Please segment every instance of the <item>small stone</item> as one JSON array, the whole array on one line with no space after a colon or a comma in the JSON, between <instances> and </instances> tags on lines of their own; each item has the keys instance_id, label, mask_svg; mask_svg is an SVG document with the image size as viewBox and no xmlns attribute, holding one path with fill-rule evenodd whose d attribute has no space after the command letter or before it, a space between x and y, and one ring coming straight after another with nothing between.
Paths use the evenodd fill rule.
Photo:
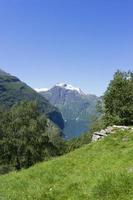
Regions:
<instances>
[{"instance_id":1,"label":"small stone","mask_svg":"<svg viewBox=\"0 0 133 200\"><path fill-rule=\"evenodd\" d=\"M106 135L106 130L102 130L98 133L101 135Z\"/></svg>"},{"instance_id":2,"label":"small stone","mask_svg":"<svg viewBox=\"0 0 133 200\"><path fill-rule=\"evenodd\" d=\"M106 128L106 133L109 134L113 131L113 127L110 126Z\"/></svg>"},{"instance_id":3,"label":"small stone","mask_svg":"<svg viewBox=\"0 0 133 200\"><path fill-rule=\"evenodd\" d=\"M128 137L125 137L121 140L125 142L129 140Z\"/></svg>"},{"instance_id":4,"label":"small stone","mask_svg":"<svg viewBox=\"0 0 133 200\"><path fill-rule=\"evenodd\" d=\"M98 141L100 138L100 136L95 134L93 134L92 139L92 141Z\"/></svg>"},{"instance_id":5,"label":"small stone","mask_svg":"<svg viewBox=\"0 0 133 200\"><path fill-rule=\"evenodd\" d=\"M113 128L123 129L123 130L127 129L128 131L129 127L127 126L121 126L113 125Z\"/></svg>"}]
</instances>

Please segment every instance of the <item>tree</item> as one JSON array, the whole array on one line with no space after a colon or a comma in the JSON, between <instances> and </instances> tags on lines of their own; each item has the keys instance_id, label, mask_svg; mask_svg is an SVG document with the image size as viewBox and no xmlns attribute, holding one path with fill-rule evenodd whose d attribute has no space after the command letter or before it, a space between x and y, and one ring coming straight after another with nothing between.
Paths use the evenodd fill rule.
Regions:
<instances>
[{"instance_id":1,"label":"tree","mask_svg":"<svg viewBox=\"0 0 133 200\"><path fill-rule=\"evenodd\" d=\"M118 124L121 125L132 125L133 123L133 72L122 72L118 70L114 75L114 78L110 83L105 93L103 98L104 100L104 120L106 125Z\"/></svg>"},{"instance_id":2,"label":"tree","mask_svg":"<svg viewBox=\"0 0 133 200\"><path fill-rule=\"evenodd\" d=\"M45 159L47 158L45 157L51 156L53 152L57 152L57 149L51 141L46 133L47 125L47 120L44 115L41 115L38 110L38 106L36 102L30 102L24 101L12 107L10 111L6 111L4 112L0 111L0 159L3 164L7 164L12 166L16 169L18 170L24 167L28 167L36 163Z\"/></svg>"}]
</instances>

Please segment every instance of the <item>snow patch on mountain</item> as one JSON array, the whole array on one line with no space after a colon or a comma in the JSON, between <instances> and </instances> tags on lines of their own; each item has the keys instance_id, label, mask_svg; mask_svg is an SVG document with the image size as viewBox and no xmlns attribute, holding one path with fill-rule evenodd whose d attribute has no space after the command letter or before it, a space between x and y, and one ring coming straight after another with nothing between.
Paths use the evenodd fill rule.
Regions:
<instances>
[{"instance_id":1,"label":"snow patch on mountain","mask_svg":"<svg viewBox=\"0 0 133 200\"><path fill-rule=\"evenodd\" d=\"M56 85L51 88L52 90L52 88L57 87L59 87L63 89L68 90L75 91L82 95L87 95L87 94L83 92L80 88L72 86L72 85L64 83L57 83ZM51 89L46 88L35 88L35 91L40 92L46 92L50 90Z\"/></svg>"},{"instance_id":2,"label":"snow patch on mountain","mask_svg":"<svg viewBox=\"0 0 133 200\"><path fill-rule=\"evenodd\" d=\"M49 90L48 88L35 88L35 91L40 92L45 92Z\"/></svg>"},{"instance_id":3,"label":"snow patch on mountain","mask_svg":"<svg viewBox=\"0 0 133 200\"><path fill-rule=\"evenodd\" d=\"M84 95L86 94L80 89L80 88L72 86L72 85L64 83L58 83L54 86L65 88L63 89L69 90L76 91L81 94Z\"/></svg>"}]
</instances>

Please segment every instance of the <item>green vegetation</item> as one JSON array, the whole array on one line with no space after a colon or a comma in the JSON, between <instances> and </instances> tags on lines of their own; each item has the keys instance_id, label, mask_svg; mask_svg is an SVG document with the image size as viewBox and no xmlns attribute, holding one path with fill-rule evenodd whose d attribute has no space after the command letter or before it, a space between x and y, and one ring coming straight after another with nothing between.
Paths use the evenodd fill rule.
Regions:
<instances>
[{"instance_id":1,"label":"green vegetation","mask_svg":"<svg viewBox=\"0 0 133 200\"><path fill-rule=\"evenodd\" d=\"M78 137L76 137L72 139L67 141L65 145L65 148L64 149L66 153L73 151L76 149L80 148L81 147L86 144L89 144L91 142L92 138L92 134L90 131L89 133L87 132L82 134Z\"/></svg>"},{"instance_id":2,"label":"green vegetation","mask_svg":"<svg viewBox=\"0 0 133 200\"><path fill-rule=\"evenodd\" d=\"M104 96L105 114L104 118L105 120L105 124L108 125L112 124L127 125L132 125L133 123L133 72L125 72L117 71L114 76L114 79L110 82L109 86L106 91Z\"/></svg>"},{"instance_id":3,"label":"green vegetation","mask_svg":"<svg viewBox=\"0 0 133 200\"><path fill-rule=\"evenodd\" d=\"M27 85L19 80L18 78L4 72L0 70L0 106L2 106L6 108L11 108L14 104L25 100L28 101L37 101L39 106L39 110L43 113L51 120L56 124L62 129L64 128L64 121L63 121L61 113L58 110L58 109L51 105L48 100L47 100Z\"/></svg>"},{"instance_id":4,"label":"green vegetation","mask_svg":"<svg viewBox=\"0 0 133 200\"><path fill-rule=\"evenodd\" d=\"M107 127L108 126L116 124L117 125L129 125L127 126L133 125L133 72L122 72L118 70L114 75L114 77L112 81L110 83L103 97L102 96L102 101L99 101L97 106L98 110L101 114L99 118L95 119L94 123L92 125L91 131L93 131L93 132Z\"/></svg>"},{"instance_id":5,"label":"green vegetation","mask_svg":"<svg viewBox=\"0 0 133 200\"><path fill-rule=\"evenodd\" d=\"M122 131L117 131L113 134L98 142L87 145L79 149L64 156L42 163L36 165L27 170L23 170L17 173L16 172L5 175L0 177L0 199L5 200L63 200L89 200L128 200L133 199L133 144L133 131L124 131L120 130Z\"/></svg>"},{"instance_id":6,"label":"green vegetation","mask_svg":"<svg viewBox=\"0 0 133 200\"><path fill-rule=\"evenodd\" d=\"M38 104L34 102L29 102L25 101L15 105L16 99L20 98L25 95L29 98L33 90L28 87L24 84L20 84L18 79L4 75L0 80L0 91L2 91L0 98L0 104L9 107L14 105L11 109L3 110L4 108L0 110L0 173L4 173L16 169L16 171L9 174L0 176L0 200L90 200L133 200L133 194L133 129L125 130L117 129L109 136L95 143L91 143L91 133L112 124L123 125L133 125L133 72L121 72L119 71L115 73L114 78L110 83L103 97L103 101L100 100L97 107L101 115L100 119L92 119L95 123L92 125L91 132L82 135L69 141L64 142L57 127L53 125L50 121L41 114L41 109L48 109L47 104ZM58 117L54 110L52 113L53 121L58 121ZM65 153L69 153L61 157L53 158L54 156L58 156ZM28 169L25 169L38 162L42 162ZM37 101L42 97L37 96ZM49 162L45 160L51 159Z\"/></svg>"},{"instance_id":7,"label":"green vegetation","mask_svg":"<svg viewBox=\"0 0 133 200\"><path fill-rule=\"evenodd\" d=\"M25 101L19 103L12 107L9 111L3 110L0 111L0 154L1 174L12 169L20 170L18 169L29 167L37 162L45 160L52 156L60 155L61 147L59 141L57 146L56 140L61 141L61 137L58 136L53 133L54 137L50 137L47 133L47 129L48 125L46 117L44 115L40 114L38 106L36 102L29 102Z\"/></svg>"}]
</instances>

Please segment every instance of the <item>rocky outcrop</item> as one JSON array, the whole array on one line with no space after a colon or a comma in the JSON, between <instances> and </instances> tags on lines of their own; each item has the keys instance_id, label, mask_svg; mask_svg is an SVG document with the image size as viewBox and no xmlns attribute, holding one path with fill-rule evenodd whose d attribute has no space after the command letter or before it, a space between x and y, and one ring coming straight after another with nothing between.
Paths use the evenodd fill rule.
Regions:
<instances>
[{"instance_id":1,"label":"rocky outcrop","mask_svg":"<svg viewBox=\"0 0 133 200\"><path fill-rule=\"evenodd\" d=\"M98 132L94 132L92 136L92 142L98 141L99 140L105 137L110 134L113 134L114 132L114 130L119 129L123 131L126 130L133 130L133 128L132 127L124 126L118 126L114 125L112 126L105 128L107 129L102 129L102 130Z\"/></svg>"}]
</instances>

